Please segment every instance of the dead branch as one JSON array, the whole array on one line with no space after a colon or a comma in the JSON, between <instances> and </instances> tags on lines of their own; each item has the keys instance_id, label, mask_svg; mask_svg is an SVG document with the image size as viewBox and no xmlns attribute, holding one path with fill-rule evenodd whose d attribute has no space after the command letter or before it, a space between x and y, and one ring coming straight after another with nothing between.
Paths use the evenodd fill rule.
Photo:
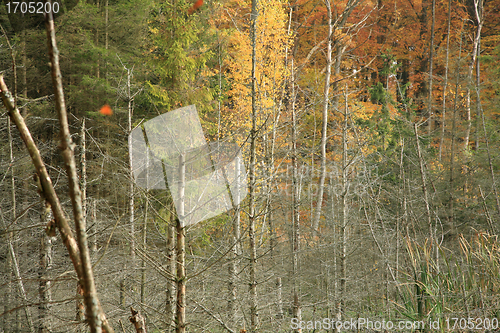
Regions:
<instances>
[{"instance_id":1,"label":"dead branch","mask_svg":"<svg viewBox=\"0 0 500 333\"><path fill-rule=\"evenodd\" d=\"M147 333L146 328L145 322L145 318L136 310L132 307L130 307L132 315L129 319L131 323L133 323L137 333Z\"/></svg>"}]
</instances>

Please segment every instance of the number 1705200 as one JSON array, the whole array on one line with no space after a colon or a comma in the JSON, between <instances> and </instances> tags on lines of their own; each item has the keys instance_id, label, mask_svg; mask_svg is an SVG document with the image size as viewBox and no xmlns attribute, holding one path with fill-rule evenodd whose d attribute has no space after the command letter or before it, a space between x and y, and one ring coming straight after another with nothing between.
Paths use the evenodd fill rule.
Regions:
<instances>
[{"instance_id":1,"label":"number 1705200","mask_svg":"<svg viewBox=\"0 0 500 333\"><path fill-rule=\"evenodd\" d=\"M48 2L8 2L6 5L8 14L13 13L20 13L24 14L28 13L33 14L46 14L50 12L55 13L59 12L60 7L58 2L52 2L54 3Z\"/></svg>"}]
</instances>

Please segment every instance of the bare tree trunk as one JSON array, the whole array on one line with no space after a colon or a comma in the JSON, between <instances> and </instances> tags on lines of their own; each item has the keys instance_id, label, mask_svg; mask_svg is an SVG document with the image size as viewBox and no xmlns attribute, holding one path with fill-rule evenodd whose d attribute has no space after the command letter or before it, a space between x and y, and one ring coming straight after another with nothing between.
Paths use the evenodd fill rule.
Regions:
<instances>
[{"instance_id":1,"label":"bare tree trunk","mask_svg":"<svg viewBox=\"0 0 500 333\"><path fill-rule=\"evenodd\" d=\"M235 162L236 167L235 174L236 185L234 201L238 203L235 210L235 216L233 219L233 230L232 240L233 248L231 261L229 267L229 283L228 287L229 291L229 297L228 306L230 327L235 331L237 327L236 318L237 320L237 283L239 266L238 261L240 254L241 256L240 235L240 203L241 199L240 192L240 179L241 181L240 159L237 155Z\"/></svg>"},{"instance_id":2,"label":"bare tree trunk","mask_svg":"<svg viewBox=\"0 0 500 333\"><path fill-rule=\"evenodd\" d=\"M337 320L341 320L338 316L338 306L337 302L338 298L338 290L337 267L337 226L335 222L335 202L334 181L334 177L330 177L329 183L330 213L329 223L331 227L332 232L329 236L329 242L332 243L330 260L326 260L326 277L325 282L326 286L327 308L327 314L328 318L334 318ZM333 271L334 275L333 279L331 279L331 271Z\"/></svg>"},{"instance_id":3,"label":"bare tree trunk","mask_svg":"<svg viewBox=\"0 0 500 333\"><path fill-rule=\"evenodd\" d=\"M481 40L480 38L477 47L478 48L477 52L478 56L476 58L476 80L475 84L476 96L476 121L475 128L476 126L475 135L475 148L476 152L479 148L480 125L482 109L481 100L480 95L481 97L480 66L481 44Z\"/></svg>"},{"instance_id":4,"label":"bare tree trunk","mask_svg":"<svg viewBox=\"0 0 500 333\"><path fill-rule=\"evenodd\" d=\"M467 81L466 108L466 117L467 125L466 132L464 138L464 150L468 150L469 145L469 141L471 126L471 90L473 71L474 66L476 63L476 58L478 55L479 44L480 40L482 27L484 22L483 17L483 0L474 0L474 7L475 15L477 23L477 27L473 45L471 60L470 64L468 68Z\"/></svg>"},{"instance_id":5,"label":"bare tree trunk","mask_svg":"<svg viewBox=\"0 0 500 333\"><path fill-rule=\"evenodd\" d=\"M108 29L109 23L109 0L106 0L105 5L105 50L107 51L109 48L109 27ZM105 64L105 76L106 82L108 79L108 63L106 59Z\"/></svg>"},{"instance_id":6,"label":"bare tree trunk","mask_svg":"<svg viewBox=\"0 0 500 333\"><path fill-rule=\"evenodd\" d=\"M426 209L427 221L428 226L429 230L429 237L433 243L434 237L433 233L431 216L429 199L428 194L425 174L424 167L424 163L423 158L420 147L418 132L416 123L413 124L418 156L419 160L420 172L422 184L422 189L424 196L424 201Z\"/></svg>"},{"instance_id":7,"label":"bare tree trunk","mask_svg":"<svg viewBox=\"0 0 500 333\"><path fill-rule=\"evenodd\" d=\"M0 74L0 94L12 120L15 124L28 151L39 176L44 196L49 202L51 206L55 220L57 226L79 279L82 280L84 279L82 264L80 256L80 251L68 223L45 166L41 158L40 153L28 129L15 104L14 100L5 83L2 76ZM99 312L108 333L112 333L113 329L109 325L98 302Z\"/></svg>"},{"instance_id":8,"label":"bare tree trunk","mask_svg":"<svg viewBox=\"0 0 500 333\"><path fill-rule=\"evenodd\" d=\"M87 209L86 204L86 188L87 184L86 163L86 139L85 130L86 132L85 123L85 118L83 118L82 123L80 134L80 157L81 177L82 199L82 203L83 219L86 225L86 213ZM83 322L85 317L84 304L84 297L83 289L80 283L81 282L77 282L77 299L76 310L77 312L76 317L76 321Z\"/></svg>"},{"instance_id":9,"label":"bare tree trunk","mask_svg":"<svg viewBox=\"0 0 500 333\"><path fill-rule=\"evenodd\" d=\"M342 174L341 185L342 191L341 196L340 219L340 288L339 292L340 296L338 312L337 318L340 319L345 315L345 308L347 272L346 266L347 264L347 219L347 194L349 189L348 178L348 169L349 167L347 157L347 146L348 114L348 100L347 87L346 85L344 96L345 101L344 114L344 123L342 129Z\"/></svg>"},{"instance_id":10,"label":"bare tree trunk","mask_svg":"<svg viewBox=\"0 0 500 333\"><path fill-rule=\"evenodd\" d=\"M9 252L8 267L12 270L8 273L13 272L18 284L19 292L22 298L22 302L24 305L24 309L29 329L31 333L35 332L32 319L27 297L22 278L21 278L17 261L17 259L13 244L13 240L14 236L13 232L9 232L7 238L7 243ZM13 222L16 218L16 197L15 186L14 167L13 146L13 142L10 119L9 118L7 123L8 129L8 135L11 170L11 189L12 211L12 216ZM19 316L18 311L16 311L16 325L19 326L20 319ZM0 210L3 225L5 226L3 213ZM3 79L1 76L0 79L3 83ZM8 303L8 299L5 304L6 306ZM3 90L3 84L0 88Z\"/></svg>"},{"instance_id":11,"label":"bare tree trunk","mask_svg":"<svg viewBox=\"0 0 500 333\"><path fill-rule=\"evenodd\" d=\"M302 320L302 313L300 305L300 297L299 268L300 264L299 260L300 242L299 200L300 190L300 186L298 180L297 167L297 115L295 109L295 89L293 61L292 59L291 79L290 82L292 90L291 94L292 104L292 150L292 222L292 293L293 315L299 322ZM296 332L302 332L300 327L293 331Z\"/></svg>"},{"instance_id":12,"label":"bare tree trunk","mask_svg":"<svg viewBox=\"0 0 500 333\"><path fill-rule=\"evenodd\" d=\"M284 317L283 305L282 294L282 281L281 277L278 277L276 280L277 301L277 318L279 319L283 319Z\"/></svg>"},{"instance_id":13,"label":"bare tree trunk","mask_svg":"<svg viewBox=\"0 0 500 333\"><path fill-rule=\"evenodd\" d=\"M400 163L399 167L400 175L399 174L400 183L402 183L402 187L399 188L399 193L401 209L401 220L404 223L398 223L398 227L401 225L406 227L406 235L408 238L408 217L407 204L406 183L406 179L404 167L404 151L405 143L404 138L401 138L401 144ZM399 251L400 241L398 236L397 242L396 263L395 272L396 270L396 280L398 279L399 267ZM403 231L400 231L399 235L403 235Z\"/></svg>"},{"instance_id":14,"label":"bare tree trunk","mask_svg":"<svg viewBox=\"0 0 500 333\"><path fill-rule=\"evenodd\" d=\"M300 322L302 318L301 314L300 299L299 295L300 291L299 279L298 275L299 269L299 261L300 241L299 204L300 186L298 182L297 149L297 123L295 105L295 93L293 61L292 62L292 67L291 82L292 90L291 94L292 102L292 129L291 139L292 141L292 209L292 276L293 318L296 318ZM302 332L300 327L293 331L296 332Z\"/></svg>"},{"instance_id":15,"label":"bare tree trunk","mask_svg":"<svg viewBox=\"0 0 500 333\"><path fill-rule=\"evenodd\" d=\"M97 214L97 200L95 199L93 200L92 201L92 214L93 234L92 249L91 249L93 254L95 255L97 251L97 234L98 228L97 223L98 225Z\"/></svg>"},{"instance_id":16,"label":"bare tree trunk","mask_svg":"<svg viewBox=\"0 0 500 333\"><path fill-rule=\"evenodd\" d=\"M327 134L328 120L329 98L330 82L332 62L332 45L333 25L331 5L330 0L324 0L327 8L328 22L328 30L326 60L326 69L323 96L322 123L321 141L320 145L321 155L320 178L318 188L318 194L316 202L316 209L312 227L315 234L317 234L321 215L323 200L324 186L326 175L326 150Z\"/></svg>"},{"instance_id":17,"label":"bare tree trunk","mask_svg":"<svg viewBox=\"0 0 500 333\"><path fill-rule=\"evenodd\" d=\"M131 80L133 76L133 69L128 68L122 63L123 67L127 73L127 80L125 90L125 94L121 96L127 101L128 121L127 128L129 159L129 200L128 204L129 208L130 238L130 254L133 279L135 282L136 260L135 224L135 199L133 173L133 163L131 151L132 151L132 140L130 134L132 131L132 119L134 108L134 98L142 89L138 89L136 92L132 93L132 87ZM120 281L121 288L125 286L124 275L121 282ZM120 298L124 301L124 295Z\"/></svg>"},{"instance_id":18,"label":"bare tree trunk","mask_svg":"<svg viewBox=\"0 0 500 333\"><path fill-rule=\"evenodd\" d=\"M23 32L22 53L22 73L23 93L23 97L27 99L28 97L27 76L27 61L26 46L26 42L27 36L26 29L24 26ZM24 107L21 111L24 117L26 116L28 112L28 108Z\"/></svg>"},{"instance_id":19,"label":"bare tree trunk","mask_svg":"<svg viewBox=\"0 0 500 333\"><path fill-rule=\"evenodd\" d=\"M125 285L125 279L123 276L120 280L119 287L119 305L123 308L125 308L125 294L126 290ZM126 271L127 266L125 264L124 271Z\"/></svg>"},{"instance_id":20,"label":"bare tree trunk","mask_svg":"<svg viewBox=\"0 0 500 333\"><path fill-rule=\"evenodd\" d=\"M251 32L252 60L251 83L252 87L251 91L252 109L252 125L250 137L250 161L249 176L250 180L249 187L249 229L250 255L250 321L251 325L250 332L255 333L258 325L257 292L256 270L257 268L257 255L255 237L255 226L256 218L255 201L256 174L255 170L256 164L257 119L257 94L256 65L257 61L256 50L257 46L256 35L258 12L258 0L252 0L251 5L252 9L251 14Z\"/></svg>"},{"instance_id":21,"label":"bare tree trunk","mask_svg":"<svg viewBox=\"0 0 500 333\"><path fill-rule=\"evenodd\" d=\"M129 152L129 173L130 178L129 189L129 211L130 233L130 254L132 261L132 266L135 270L135 242L134 207L134 193L133 170L133 165L132 156ZM132 122L133 106L132 108L133 99L131 93L131 83L132 69L125 68L127 71L127 84L126 88L127 90L128 114L128 135L129 139L128 146L130 153L132 150L132 142L130 138L130 134L132 130Z\"/></svg>"},{"instance_id":22,"label":"bare tree trunk","mask_svg":"<svg viewBox=\"0 0 500 333\"><path fill-rule=\"evenodd\" d=\"M149 199L148 195L149 181L149 156L150 154L149 149L149 145L146 148L146 181L145 202L144 221L143 225L142 236L142 246L144 250L146 248L147 232L147 223L148 217ZM142 259L141 268L141 277L140 294L140 298L141 304L145 304L145 297L146 275L146 263L144 259Z\"/></svg>"},{"instance_id":23,"label":"bare tree trunk","mask_svg":"<svg viewBox=\"0 0 500 333\"><path fill-rule=\"evenodd\" d=\"M451 29L451 0L449 0L448 7L447 31L446 44L446 52L445 71L443 91L442 115L441 134L439 149L439 159L441 162L442 154L442 149L444 144L444 140L446 120L446 93L448 85L448 79L449 57L450 31Z\"/></svg>"},{"instance_id":24,"label":"bare tree trunk","mask_svg":"<svg viewBox=\"0 0 500 333\"><path fill-rule=\"evenodd\" d=\"M185 299L186 295L185 264L185 228L181 226L180 221L177 224L177 292L176 315L176 333L185 333L185 328L186 324L185 317Z\"/></svg>"},{"instance_id":25,"label":"bare tree trunk","mask_svg":"<svg viewBox=\"0 0 500 333\"><path fill-rule=\"evenodd\" d=\"M481 186L478 186L483 205L483 209L485 210L485 213L489 227L490 227L490 234L492 235L496 235L495 227L494 227L492 219L490 214L488 208L483 192Z\"/></svg>"},{"instance_id":26,"label":"bare tree trunk","mask_svg":"<svg viewBox=\"0 0 500 333\"><path fill-rule=\"evenodd\" d=\"M141 279L140 294L140 298L141 304L145 304L145 298L146 276L146 264L144 259L143 258L141 265ZM148 198L146 198L145 211L144 221L142 233L142 245L144 249L146 247L147 233L147 220L148 202Z\"/></svg>"},{"instance_id":27,"label":"bare tree trunk","mask_svg":"<svg viewBox=\"0 0 500 333\"><path fill-rule=\"evenodd\" d=\"M484 112L483 112L481 104L480 91L480 77L479 60L478 56L477 63L478 61L476 74L477 96L477 102L481 119L487 154L490 173L492 184L492 189L495 195L495 199L497 210L498 215L500 219L500 198L497 187L496 183L496 179L494 169L493 162L490 149L489 142L488 134L486 128ZM486 202L485 204L485 210L486 208Z\"/></svg>"},{"instance_id":28,"label":"bare tree trunk","mask_svg":"<svg viewBox=\"0 0 500 333\"><path fill-rule=\"evenodd\" d=\"M175 247L176 249L175 240L176 228L174 224L170 221L167 231L168 231L167 238L167 264L168 270L172 276L176 276L176 264ZM175 308L176 310L175 301L175 283L169 279L167 282L166 301L166 320L169 326L169 333L172 327L175 327Z\"/></svg>"},{"instance_id":29,"label":"bare tree trunk","mask_svg":"<svg viewBox=\"0 0 500 333\"><path fill-rule=\"evenodd\" d=\"M52 237L51 233L54 232L53 235L55 235L55 229L54 231L50 228L45 231L42 231L40 249L39 287L39 295L40 303L38 307L39 311L39 316L38 333L47 333L51 332L51 324L49 316L49 304L51 301L51 285L48 273L52 265ZM49 202L45 202L45 208L41 218L41 223L51 226L50 206Z\"/></svg>"},{"instance_id":30,"label":"bare tree trunk","mask_svg":"<svg viewBox=\"0 0 500 333\"><path fill-rule=\"evenodd\" d=\"M87 201L86 194L87 184L86 161L86 135L85 118L82 118L82 124L80 134L80 157L81 179L81 186L82 208L82 219L86 224L87 210Z\"/></svg>"},{"instance_id":31,"label":"bare tree trunk","mask_svg":"<svg viewBox=\"0 0 500 333\"><path fill-rule=\"evenodd\" d=\"M19 266L17 261L17 257L12 243L13 242L9 241L8 246L13 266L14 272L17 282L19 290L20 295L21 295L28 326L31 333L35 333L35 331L31 314L29 306L28 307L29 302L24 285L23 280L20 274Z\"/></svg>"},{"instance_id":32,"label":"bare tree trunk","mask_svg":"<svg viewBox=\"0 0 500 333\"><path fill-rule=\"evenodd\" d=\"M460 62L462 50L462 41L463 35L460 39L459 50L459 55L457 61L455 93L452 120L451 140L450 163L449 194L449 198L448 209L449 207L448 222L450 227L453 232L454 230L454 224L453 226L454 218L454 173L455 151L456 120L456 116L458 105L458 101L459 91L458 93L460 78Z\"/></svg>"},{"instance_id":33,"label":"bare tree trunk","mask_svg":"<svg viewBox=\"0 0 500 333\"><path fill-rule=\"evenodd\" d=\"M434 49L435 27L435 14L436 0L432 0L432 17L431 32L430 45L429 68L429 85L428 108L428 115L429 119L428 126L428 135L431 136L433 128L434 120L434 115L432 107L433 103L433 71Z\"/></svg>"},{"instance_id":34,"label":"bare tree trunk","mask_svg":"<svg viewBox=\"0 0 500 333\"><path fill-rule=\"evenodd\" d=\"M179 177L180 181L179 186L179 203L178 205L179 209L177 213L178 217L176 226L177 230L177 291L176 318L176 333L185 333L185 328L186 324L185 319L186 285L185 260L185 228L181 224L181 220L184 216L184 202L185 180L185 155L182 153L179 157Z\"/></svg>"},{"instance_id":35,"label":"bare tree trunk","mask_svg":"<svg viewBox=\"0 0 500 333\"><path fill-rule=\"evenodd\" d=\"M85 221L83 217L81 192L79 187L77 171L74 154L74 147L69 129L62 85L62 78L59 66L59 53L56 43L54 24L52 13L48 12L45 18L48 42L49 56L51 61L52 77L56 105L60 126L60 137L61 141L60 146L68 177L70 197L72 202L73 214L80 253L80 259L82 267L82 275L80 279L83 283L87 313L90 328L92 333L101 333L103 324L107 332L111 333L112 328L108 327L104 314L100 306L96 291L88 247Z\"/></svg>"},{"instance_id":36,"label":"bare tree trunk","mask_svg":"<svg viewBox=\"0 0 500 333\"><path fill-rule=\"evenodd\" d=\"M98 55L96 63L95 71L95 75L99 80L100 76L100 55ZM99 46L99 34L100 32L98 26L95 31L94 40L95 45L98 46ZM99 13L99 16L101 16L100 9L100 0L97 0L96 3L97 12Z\"/></svg>"},{"instance_id":37,"label":"bare tree trunk","mask_svg":"<svg viewBox=\"0 0 500 333\"><path fill-rule=\"evenodd\" d=\"M16 193L15 174L13 150L13 140L12 135L11 122L10 118L7 118L8 136L9 146L10 162L11 168L10 177L12 209L12 222L16 219L17 212L16 211ZM11 256L7 256L6 271L8 274L8 286L7 291L4 296L4 331L6 332L10 329L9 324L9 317L8 308L9 300L13 300L12 284L13 270L12 260ZM13 240L13 232L9 230L7 237L7 242L12 244Z\"/></svg>"},{"instance_id":38,"label":"bare tree trunk","mask_svg":"<svg viewBox=\"0 0 500 333\"><path fill-rule=\"evenodd\" d=\"M7 280L8 278L6 291L3 296L3 311L4 315L2 317L2 327L4 332L8 332L8 330L12 327L10 321L9 305L13 304L13 299L12 284L13 278L12 261L9 255L5 262L4 271L7 272L6 276ZM9 232L6 237L7 237L7 242L12 242L13 234L12 232Z\"/></svg>"},{"instance_id":39,"label":"bare tree trunk","mask_svg":"<svg viewBox=\"0 0 500 333\"><path fill-rule=\"evenodd\" d=\"M33 323L32 316L30 311L29 302L24 284L21 276L16 253L13 244L13 235L11 236L12 232L10 232L7 241L7 245L9 253L11 266L16 280L18 285L19 293L22 299L21 302L23 306L29 330L30 333L35 333L35 329ZM7 227L6 223L4 218L3 211L0 210L0 217L4 228ZM16 318L17 322L20 322L20 318Z\"/></svg>"}]
</instances>

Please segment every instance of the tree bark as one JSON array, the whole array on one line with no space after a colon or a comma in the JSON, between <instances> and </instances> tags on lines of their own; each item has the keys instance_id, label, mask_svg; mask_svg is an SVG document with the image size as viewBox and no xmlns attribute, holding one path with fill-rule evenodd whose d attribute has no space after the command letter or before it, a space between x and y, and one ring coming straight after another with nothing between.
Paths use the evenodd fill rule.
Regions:
<instances>
[{"instance_id":1,"label":"tree bark","mask_svg":"<svg viewBox=\"0 0 500 333\"><path fill-rule=\"evenodd\" d=\"M441 133L439 149L439 159L441 162L442 156L442 149L444 144L444 140L446 120L446 93L448 85L448 78L449 56L450 33L451 27L451 7L452 5L451 0L449 0L448 7L447 29L446 46L445 74L444 79L443 91L442 114L441 129Z\"/></svg>"},{"instance_id":2,"label":"tree bark","mask_svg":"<svg viewBox=\"0 0 500 333\"><path fill-rule=\"evenodd\" d=\"M428 111L427 113L429 118L428 123L428 135L431 136L433 128L434 120L434 115L432 107L433 103L433 71L434 49L435 27L435 14L436 0L432 0L432 14L431 35L430 40L429 63L429 84L428 107Z\"/></svg>"},{"instance_id":3,"label":"tree bark","mask_svg":"<svg viewBox=\"0 0 500 333\"><path fill-rule=\"evenodd\" d=\"M95 286L94 279L88 246L85 221L83 217L82 200L74 154L74 146L69 129L62 84L62 77L59 65L59 52L57 48L55 34L53 15L50 11L45 17L49 54L52 70L52 78L56 105L60 126L60 145L61 153L63 157L69 183L69 190L73 211L73 215L80 253L80 259L82 267L82 275L80 279L84 288L85 300L89 325L92 333L101 333L103 324L106 320L103 312L100 306Z\"/></svg>"},{"instance_id":4,"label":"tree bark","mask_svg":"<svg viewBox=\"0 0 500 333\"><path fill-rule=\"evenodd\" d=\"M430 204L428 194L425 174L424 167L424 163L423 158L420 147L418 132L416 123L414 123L413 126L417 148L417 152L419 160L420 172L422 184L422 189L424 197L424 201L426 209L427 221L428 226L429 230L429 236L432 242L434 241L434 238L432 226L432 222L430 208Z\"/></svg>"},{"instance_id":5,"label":"tree bark","mask_svg":"<svg viewBox=\"0 0 500 333\"><path fill-rule=\"evenodd\" d=\"M83 323L85 319L85 312L84 297L84 293L83 288L79 282L77 285L77 291L76 298L77 296L76 309L76 321L80 323ZM78 331L82 331L81 329Z\"/></svg>"},{"instance_id":6,"label":"tree bark","mask_svg":"<svg viewBox=\"0 0 500 333\"><path fill-rule=\"evenodd\" d=\"M48 273L52 265L52 235L55 235L55 230L52 230L52 226L50 212L50 204L42 198L45 206L41 218L41 222L49 226L47 230L42 231L40 242L40 256L39 279L39 294L40 304L38 308L39 310L39 316L38 333L47 333L51 332L51 324L49 316L49 304L51 301L51 284Z\"/></svg>"},{"instance_id":7,"label":"tree bark","mask_svg":"<svg viewBox=\"0 0 500 333\"><path fill-rule=\"evenodd\" d=\"M78 247L63 211L61 205L53 187L52 183L41 157L40 153L34 142L28 129L19 111L15 105L14 100L11 94L8 90L2 76L0 76L0 88L3 102L7 109L10 117L17 127L21 137L27 148L40 180L44 195L51 205L54 217L62 239L69 253L78 277L82 277L82 269Z\"/></svg>"},{"instance_id":8,"label":"tree bark","mask_svg":"<svg viewBox=\"0 0 500 333\"><path fill-rule=\"evenodd\" d=\"M257 44L256 35L258 12L258 0L251 0L251 32L250 30L252 53L251 89L252 111L252 125L250 137L250 161L249 176L250 180L249 187L249 228L250 258L250 280L249 284L250 288L250 332L255 333L258 325L257 292L256 270L257 268L257 255L255 237L255 228L256 216L255 201L256 171L255 173L256 161L257 122L257 91L256 68L257 58L256 54Z\"/></svg>"},{"instance_id":9,"label":"tree bark","mask_svg":"<svg viewBox=\"0 0 500 333\"><path fill-rule=\"evenodd\" d=\"M132 130L132 121L133 107L132 109L133 98L131 94L131 81L132 69L125 68L127 71L127 97L126 95L128 106L127 104L128 116L128 131L129 143L128 141L129 149L129 175L130 179L129 190L129 211L130 233L130 253L132 261L132 267L136 268L135 267L135 245L134 204L134 193L133 170L133 165L132 156L130 152L132 151L132 143L131 139L130 134Z\"/></svg>"},{"instance_id":10,"label":"tree bark","mask_svg":"<svg viewBox=\"0 0 500 333\"><path fill-rule=\"evenodd\" d=\"M144 259L143 258L141 265L141 277L140 294L140 298L141 304L145 304L146 274L146 264ZM144 249L146 247L147 235L147 222L148 202L148 198L146 197L145 211L143 228L142 233L142 245Z\"/></svg>"},{"instance_id":11,"label":"tree bark","mask_svg":"<svg viewBox=\"0 0 500 333\"><path fill-rule=\"evenodd\" d=\"M233 246L231 260L229 267L229 285L228 283L229 295L228 307L229 315L229 324L232 329L236 331L237 325L237 283L239 266L238 261L241 249L240 244L240 224L241 220L240 211L240 203L241 199L240 194L240 178L241 180L240 159L237 155L235 162L236 167L235 174L236 184L235 197L234 201L238 203L235 209L235 215L233 219L232 242Z\"/></svg>"},{"instance_id":12,"label":"tree bark","mask_svg":"<svg viewBox=\"0 0 500 333\"><path fill-rule=\"evenodd\" d=\"M11 194L12 208L12 222L16 219L17 212L16 211L16 190L14 161L13 148L13 139L12 135L11 122L10 118L7 118L9 148L11 170L10 175ZM7 291L4 295L4 311L5 315L3 316L4 330L6 332L10 329L9 322L8 304L10 303L9 300L14 300L12 289L12 284L14 273L13 274L12 260L11 256L7 256L6 265L6 272L9 272L7 276L9 281L8 282ZM9 231L7 235L7 242L12 243L14 235L12 231Z\"/></svg>"},{"instance_id":13,"label":"tree bark","mask_svg":"<svg viewBox=\"0 0 500 333\"><path fill-rule=\"evenodd\" d=\"M179 186L179 203L178 205L179 209L177 213L178 217L176 226L177 232L177 291L176 318L176 333L185 333L186 329L185 315L186 295L186 283L185 260L185 229L181 222L181 221L184 216L184 202L185 180L185 155L182 153L179 157L179 177L180 181Z\"/></svg>"},{"instance_id":14,"label":"tree bark","mask_svg":"<svg viewBox=\"0 0 500 333\"><path fill-rule=\"evenodd\" d=\"M175 248L176 250L175 239L176 229L175 225L172 220L168 226L167 233L167 266L171 276L176 276L176 263ZM169 326L169 332L170 328L175 327L175 308L176 310L175 301L175 282L168 279L167 283L166 300L166 320ZM173 214L170 215L173 216Z\"/></svg>"},{"instance_id":15,"label":"tree bark","mask_svg":"<svg viewBox=\"0 0 500 333\"><path fill-rule=\"evenodd\" d=\"M147 333L146 329L145 318L136 310L132 307L131 306L131 311L132 315L129 319L132 324L134 324L135 329L137 333Z\"/></svg>"},{"instance_id":16,"label":"tree bark","mask_svg":"<svg viewBox=\"0 0 500 333\"><path fill-rule=\"evenodd\" d=\"M147 234L147 224L148 216L149 200L148 196L149 180L149 156L150 154L149 149L149 145L146 148L146 182L145 201L144 220L143 224L142 237L142 246L144 250L146 248ZM144 259L142 259L141 266L141 275L140 296L141 304L145 304L145 298L146 276L146 263Z\"/></svg>"},{"instance_id":17,"label":"tree bark","mask_svg":"<svg viewBox=\"0 0 500 333\"><path fill-rule=\"evenodd\" d=\"M340 296L337 318L340 319L345 315L347 273L347 216L348 211L347 202L347 196L349 188L348 177L348 167L347 147L348 113L348 100L347 87L346 85L344 96L345 102L343 118L342 137L342 171L341 188L342 188L340 208L340 285L339 292Z\"/></svg>"},{"instance_id":18,"label":"tree bark","mask_svg":"<svg viewBox=\"0 0 500 333\"><path fill-rule=\"evenodd\" d=\"M92 250L92 254L95 255L97 251L97 233L98 229L97 210L97 200L93 198L92 203L92 222L93 226L92 230L93 230Z\"/></svg>"},{"instance_id":19,"label":"tree bark","mask_svg":"<svg viewBox=\"0 0 500 333\"><path fill-rule=\"evenodd\" d=\"M457 62L456 76L455 93L453 109L452 121L451 140L450 163L449 167L450 171L449 182L449 195L448 210L449 208L448 221L449 225L452 231L454 231L454 191L454 180L455 146L456 124L456 116L458 105L459 91L458 93L460 78L460 62L462 50L462 41L463 35L460 39L459 50L459 54Z\"/></svg>"},{"instance_id":20,"label":"tree bark","mask_svg":"<svg viewBox=\"0 0 500 333\"><path fill-rule=\"evenodd\" d=\"M87 210L86 205L86 188L87 184L86 161L86 155L85 118L83 118L82 123L80 134L80 159L81 177L82 199L82 205L83 219L86 225L86 214ZM82 323L85 317L84 300L84 294L82 286L80 282L77 282L77 289L76 320Z\"/></svg>"},{"instance_id":21,"label":"tree bark","mask_svg":"<svg viewBox=\"0 0 500 333\"><path fill-rule=\"evenodd\" d=\"M483 0L474 0L474 6L475 16L477 23L477 27L474 39L472 54L470 64L468 68L467 81L466 106L466 120L467 124L466 131L464 138L464 150L468 150L469 144L470 134L472 122L471 121L471 90L473 71L474 67L476 63L476 59L478 55L479 44L481 36L482 27L484 23L483 16Z\"/></svg>"},{"instance_id":22,"label":"tree bark","mask_svg":"<svg viewBox=\"0 0 500 333\"><path fill-rule=\"evenodd\" d=\"M291 95L292 103L291 107L292 119L291 137L292 165L292 242L292 294L293 314L293 318L295 318L300 322L302 318L301 314L300 297L299 272L300 230L300 219L299 206L300 186L298 180L297 149L297 123L295 105L295 92L294 73L293 62L292 60L291 79ZM300 327L293 331L296 332L302 332Z\"/></svg>"},{"instance_id":23,"label":"tree bark","mask_svg":"<svg viewBox=\"0 0 500 333\"><path fill-rule=\"evenodd\" d=\"M277 303L277 319L283 319L284 317L283 305L282 294L282 281L281 277L278 277L276 280Z\"/></svg>"},{"instance_id":24,"label":"tree bark","mask_svg":"<svg viewBox=\"0 0 500 333\"><path fill-rule=\"evenodd\" d=\"M316 208L313 223L313 232L317 234L321 215L323 200L324 186L326 175L326 148L327 136L328 120L329 98L330 83L332 62L332 46L333 26L331 5L330 0L325 0L325 4L327 8L328 21L328 30L326 58L326 69L323 96L322 123L321 141L320 145L321 155L320 178L318 188L318 194L316 202Z\"/></svg>"},{"instance_id":25,"label":"tree bark","mask_svg":"<svg viewBox=\"0 0 500 333\"><path fill-rule=\"evenodd\" d=\"M496 184L496 180L493 163L493 159L492 159L490 147L488 135L486 128L484 112L483 112L481 104L480 89L480 79L479 60L479 56L477 59L476 83L477 87L476 89L477 93L477 102L479 111L477 112L480 114L485 143L488 158L488 162L492 186L493 193L495 194L495 199L497 211L498 216L500 221L500 198Z\"/></svg>"}]
</instances>

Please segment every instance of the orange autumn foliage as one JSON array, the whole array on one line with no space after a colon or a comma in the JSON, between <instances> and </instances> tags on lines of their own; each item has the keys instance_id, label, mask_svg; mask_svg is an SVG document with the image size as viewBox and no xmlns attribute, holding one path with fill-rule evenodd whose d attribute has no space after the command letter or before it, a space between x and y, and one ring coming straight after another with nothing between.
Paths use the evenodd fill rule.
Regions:
<instances>
[{"instance_id":1,"label":"orange autumn foliage","mask_svg":"<svg viewBox=\"0 0 500 333\"><path fill-rule=\"evenodd\" d=\"M197 0L193 5L188 11L188 14L191 15L199 8L203 5L203 0Z\"/></svg>"},{"instance_id":2,"label":"orange autumn foliage","mask_svg":"<svg viewBox=\"0 0 500 333\"><path fill-rule=\"evenodd\" d=\"M103 105L99 111L102 115L110 116L113 115L113 112L111 108L108 104L104 104L106 105Z\"/></svg>"}]
</instances>

